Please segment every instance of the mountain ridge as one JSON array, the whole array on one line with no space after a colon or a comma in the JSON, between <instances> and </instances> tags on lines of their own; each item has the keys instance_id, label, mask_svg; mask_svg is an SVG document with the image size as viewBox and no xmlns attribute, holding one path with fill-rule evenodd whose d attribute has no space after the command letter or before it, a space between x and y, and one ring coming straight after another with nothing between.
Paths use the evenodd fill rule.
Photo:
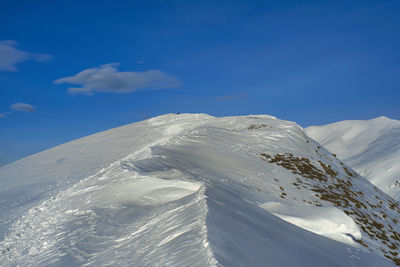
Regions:
<instances>
[{"instance_id":1,"label":"mountain ridge","mask_svg":"<svg viewBox=\"0 0 400 267\"><path fill-rule=\"evenodd\" d=\"M312 126L305 129L307 134L319 142L332 152L337 154L339 158L345 162L378 187L398 201L400 197L400 158L400 121L381 116L370 120L355 120L343 121L321 126Z\"/></svg>"},{"instance_id":2,"label":"mountain ridge","mask_svg":"<svg viewBox=\"0 0 400 267\"><path fill-rule=\"evenodd\" d=\"M93 264L106 264L152 266L156 262L162 265L197 266L242 266L246 265L313 266L351 265L360 266L391 266L397 261L398 225L385 219L399 219L397 206L390 207L391 199L337 159L317 143L306 136L301 127L292 122L282 121L270 116L257 115L217 118L202 114L169 114L116 129L65 146L18 162L11 166L0 168L1 177L6 174L9 181L22 174L28 175L30 197L23 202L6 199L0 199L4 204L17 203L1 232L5 235L0 245L3 254L2 263L23 265L27 263L64 265ZM63 177L74 163L79 171ZM16 183L7 189L15 193L21 185ZM107 153L111 155L99 155L98 162L90 157L99 153ZM40 185L51 183L51 189L42 190ZM37 166L31 173L26 173L26 167ZM37 186L32 181L44 174ZM291 207L302 210L301 214L295 213ZM49 169L50 174L42 170L41 166ZM318 222L309 228L308 222ZM60 176L65 182L57 183ZM61 154L66 160L59 162Z\"/></svg>"}]
</instances>

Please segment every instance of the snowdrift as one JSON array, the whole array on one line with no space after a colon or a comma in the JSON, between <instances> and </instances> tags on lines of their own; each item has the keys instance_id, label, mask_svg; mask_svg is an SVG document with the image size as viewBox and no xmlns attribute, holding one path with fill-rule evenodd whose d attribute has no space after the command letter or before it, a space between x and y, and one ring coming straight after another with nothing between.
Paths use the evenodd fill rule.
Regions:
<instances>
[{"instance_id":1,"label":"snowdrift","mask_svg":"<svg viewBox=\"0 0 400 267\"><path fill-rule=\"evenodd\" d=\"M2 220L0 226L2 237L0 244L0 265L5 266L74 266L78 265L177 266L388 266L400 265L398 252L400 244L399 226L400 214L398 203L355 172L306 135L301 127L292 122L283 121L266 115L217 118L203 114L168 114L83 138L45 151L0 168L0 196Z\"/></svg>"}]
</instances>

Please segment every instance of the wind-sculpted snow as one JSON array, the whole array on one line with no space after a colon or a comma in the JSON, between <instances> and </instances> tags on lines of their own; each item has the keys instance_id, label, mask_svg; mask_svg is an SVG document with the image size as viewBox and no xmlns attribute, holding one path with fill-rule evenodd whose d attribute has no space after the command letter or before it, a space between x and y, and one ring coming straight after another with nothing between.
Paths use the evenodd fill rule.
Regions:
<instances>
[{"instance_id":1,"label":"wind-sculpted snow","mask_svg":"<svg viewBox=\"0 0 400 267\"><path fill-rule=\"evenodd\" d=\"M9 205L22 197L23 193L1 197L7 222L2 229L4 237L0 244L0 266L75 266L80 265L103 266L393 266L397 257L388 246L398 245L395 233L400 229L394 222L382 223L381 210L389 221L398 218L398 211L389 198L361 177L347 177L356 174L305 135L302 129L294 123L279 120L269 116L257 116L216 118L206 115L170 114L95 135L66 144L68 148L64 155L62 146L38 154L0 169L3 183L19 177L30 184L21 182L24 191L19 191L21 185L15 182L9 186L10 192L26 192L31 196L14 207ZM319 191L334 186L332 192L344 196L340 206ZM375 225L358 221L357 205L358 201L369 208L359 210L360 214L375 220ZM63 167L57 176L57 160L62 156L72 175ZM380 233L374 227L386 230L388 239L385 244L379 239ZM29 172L29 168L36 166L49 168L49 174L41 170ZM292 158L290 164L284 161L289 154ZM92 159L99 153L99 163ZM52 187L41 189L43 183ZM57 183L60 176L65 182ZM350 181L352 186L342 187ZM85 160L88 164L87 169L83 167ZM359 190L365 197L357 196Z\"/></svg>"},{"instance_id":2,"label":"wind-sculpted snow","mask_svg":"<svg viewBox=\"0 0 400 267\"><path fill-rule=\"evenodd\" d=\"M81 182L50 200L46 201L26 214L12 229L11 233L2 244L6 251L5 257L14 264L23 266L36 265L62 265L67 266L84 264L95 265L111 265L115 266L128 265L153 266L155 262L163 266L205 266L213 263L212 254L207 247L205 220L207 209L204 197L204 189L200 183L191 183L179 180L167 180L132 174L128 171L112 172L106 171ZM105 176L111 177L105 180ZM178 255L173 254L179 251Z\"/></svg>"},{"instance_id":3,"label":"wind-sculpted snow","mask_svg":"<svg viewBox=\"0 0 400 267\"><path fill-rule=\"evenodd\" d=\"M292 223L312 232L347 244L352 245L355 240L359 240L362 238L362 234L354 220L339 209L335 207L311 206L303 206L285 205L279 202L269 202L261 205L261 207L267 210L286 221Z\"/></svg>"},{"instance_id":4,"label":"wind-sculpted snow","mask_svg":"<svg viewBox=\"0 0 400 267\"><path fill-rule=\"evenodd\" d=\"M161 143L183 130L194 126L193 121L200 124L206 121L210 116L202 114L191 115L192 120L188 120L183 116L179 117L172 115L168 115L116 128L70 142L33 155L0 168L0 177L1 181L0 192L0 233L5 233L10 225L25 212L50 196L54 196L60 191L68 188L82 179L133 153L137 154L142 150L144 154L153 145Z\"/></svg>"}]
</instances>

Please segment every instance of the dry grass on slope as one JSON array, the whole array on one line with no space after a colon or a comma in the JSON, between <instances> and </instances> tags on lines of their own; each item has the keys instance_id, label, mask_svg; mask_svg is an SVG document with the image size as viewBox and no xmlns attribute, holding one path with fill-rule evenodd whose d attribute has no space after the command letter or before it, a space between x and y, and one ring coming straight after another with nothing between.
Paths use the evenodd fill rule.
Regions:
<instances>
[{"instance_id":1,"label":"dry grass on slope","mask_svg":"<svg viewBox=\"0 0 400 267\"><path fill-rule=\"evenodd\" d=\"M335 169L321 161L316 161L313 163L310 159L302 157L297 157L290 153L271 155L264 153L260 153L262 159L291 171L296 176L296 180L292 183L297 189L301 189L300 184L303 184L303 188L307 188L315 193L315 197L321 201L330 203L339 208L354 220L356 224L360 227L361 231L380 244L377 248L368 248L377 250L396 264L400 266L400 259L398 251L400 246L400 234L394 229L398 229L397 222L400 221L400 210L398 204L375 187L374 186L375 196L367 196L361 191L356 189L353 184L355 179L360 179L359 175L351 171L340 162L342 171ZM368 247L367 243L362 240L357 240L361 245ZM322 206L318 200L311 203L316 206ZM285 198L286 194L280 197ZM318 151L319 156L322 152Z\"/></svg>"}]
</instances>

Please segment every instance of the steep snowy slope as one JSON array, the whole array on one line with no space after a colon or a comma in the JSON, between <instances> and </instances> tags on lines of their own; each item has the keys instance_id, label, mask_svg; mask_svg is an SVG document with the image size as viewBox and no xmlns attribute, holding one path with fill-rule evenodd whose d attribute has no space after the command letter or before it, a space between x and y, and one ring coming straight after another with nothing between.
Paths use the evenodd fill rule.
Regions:
<instances>
[{"instance_id":1,"label":"steep snowy slope","mask_svg":"<svg viewBox=\"0 0 400 267\"><path fill-rule=\"evenodd\" d=\"M257 116L217 118L201 114L169 114L87 137L52 149L0 168L2 227L3 238L0 242L0 265L41 265L64 266L86 265L171 266L386 266L400 265L398 251L400 246L399 209L397 203L307 137L298 125L266 116Z\"/></svg>"},{"instance_id":2,"label":"steep snowy slope","mask_svg":"<svg viewBox=\"0 0 400 267\"><path fill-rule=\"evenodd\" d=\"M389 119L385 117L379 117L371 120L343 121L323 126L314 126L304 129L308 135L323 145L333 153L336 153L339 159L343 161L353 168L360 174L396 200L400 200L400 121Z\"/></svg>"}]
</instances>

